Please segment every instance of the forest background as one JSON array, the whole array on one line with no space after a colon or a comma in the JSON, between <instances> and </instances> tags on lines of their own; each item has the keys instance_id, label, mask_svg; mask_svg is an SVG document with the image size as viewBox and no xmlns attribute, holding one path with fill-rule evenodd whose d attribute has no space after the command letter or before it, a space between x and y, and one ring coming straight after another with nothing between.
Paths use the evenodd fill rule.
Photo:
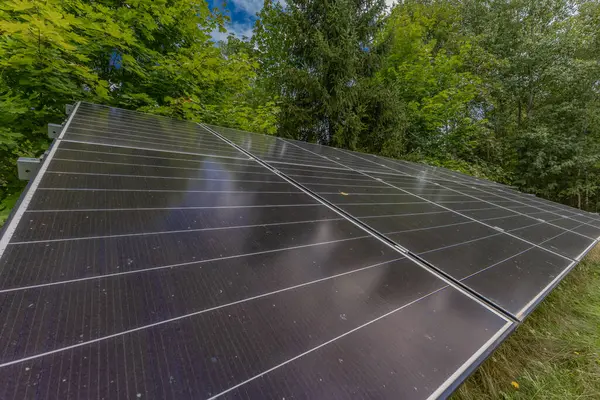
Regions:
<instances>
[{"instance_id":1,"label":"forest background","mask_svg":"<svg viewBox=\"0 0 600 400\"><path fill-rule=\"evenodd\" d=\"M515 186L521 190L590 211L600 211L600 1L577 0L407 0L388 8L384 0L308 0L266 1L257 16L251 38L227 35L228 15L203 1L168 0L94 0L3 0L0 4L0 221L5 219L25 185L16 177L16 159L20 156L38 156L49 146L46 125L64 120L64 106L81 100L298 139L442 166Z\"/></svg>"}]
</instances>

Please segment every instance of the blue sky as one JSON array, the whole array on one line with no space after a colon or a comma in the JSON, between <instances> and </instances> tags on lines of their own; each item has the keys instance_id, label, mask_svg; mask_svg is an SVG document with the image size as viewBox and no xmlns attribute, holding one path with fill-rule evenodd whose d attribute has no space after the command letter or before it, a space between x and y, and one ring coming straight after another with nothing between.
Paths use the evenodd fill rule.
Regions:
<instances>
[{"instance_id":1,"label":"blue sky","mask_svg":"<svg viewBox=\"0 0 600 400\"><path fill-rule=\"evenodd\" d=\"M262 9L265 0L228 0L225 5L223 0L208 0L209 4L211 8L218 8L224 11L224 14L229 15L231 20L227 27L228 31L233 33L239 37L245 36L249 37L252 36L252 30L256 17L256 13ZM221 40L226 39L228 33L213 32L212 36L216 40Z\"/></svg>"},{"instance_id":2,"label":"blue sky","mask_svg":"<svg viewBox=\"0 0 600 400\"><path fill-rule=\"evenodd\" d=\"M265 0L207 0L211 8L219 8L232 19L227 27L228 31L241 38L243 36L251 37L254 24L256 17L256 13L262 9ZM229 34L216 31L212 33L213 40L225 40ZM389 8L397 0L385 0ZM285 0L279 0L280 2L285 3Z\"/></svg>"}]
</instances>

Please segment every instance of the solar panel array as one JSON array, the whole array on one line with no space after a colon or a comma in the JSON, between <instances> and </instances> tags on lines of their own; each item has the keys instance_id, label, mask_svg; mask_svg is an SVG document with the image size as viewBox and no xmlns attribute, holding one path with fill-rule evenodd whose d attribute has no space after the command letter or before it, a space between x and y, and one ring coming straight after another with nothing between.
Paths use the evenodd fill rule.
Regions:
<instances>
[{"instance_id":1,"label":"solar panel array","mask_svg":"<svg viewBox=\"0 0 600 400\"><path fill-rule=\"evenodd\" d=\"M600 222L594 215L518 193L500 185L448 171L434 169L376 156L340 150L335 148L271 137L264 139L259 135L217 127L209 127L253 154L257 154L276 168L322 198L378 232L413 256L423 261L444 275L456 281L518 320L522 319L537 303L583 256L594 244L600 234ZM261 140L284 143L292 149L278 159L269 156ZM330 162L329 168L311 167L312 172L298 171L296 165L301 165L307 154ZM269 149L286 147L269 145Z\"/></svg>"},{"instance_id":2,"label":"solar panel array","mask_svg":"<svg viewBox=\"0 0 600 400\"><path fill-rule=\"evenodd\" d=\"M0 301L2 305L0 398L255 398L434 398L447 396L518 324L595 243L600 233L600 217L523 194L508 187L443 169L322 146L79 102L8 222L0 242Z\"/></svg>"}]
</instances>

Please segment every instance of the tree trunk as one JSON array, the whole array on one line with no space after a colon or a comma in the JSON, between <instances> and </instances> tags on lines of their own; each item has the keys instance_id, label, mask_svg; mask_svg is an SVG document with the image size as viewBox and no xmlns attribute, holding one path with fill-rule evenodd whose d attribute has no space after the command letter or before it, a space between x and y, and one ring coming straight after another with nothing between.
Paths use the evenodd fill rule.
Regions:
<instances>
[{"instance_id":1,"label":"tree trunk","mask_svg":"<svg viewBox=\"0 0 600 400\"><path fill-rule=\"evenodd\" d=\"M531 113L532 113L534 98L534 94L533 89L531 89L529 94L529 98L527 108L527 117L529 118Z\"/></svg>"}]
</instances>

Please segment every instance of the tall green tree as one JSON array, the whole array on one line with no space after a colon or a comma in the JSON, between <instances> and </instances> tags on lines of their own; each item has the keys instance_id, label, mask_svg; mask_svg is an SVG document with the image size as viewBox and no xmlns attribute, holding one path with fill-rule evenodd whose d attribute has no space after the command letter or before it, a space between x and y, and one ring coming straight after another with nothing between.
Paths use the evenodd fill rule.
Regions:
<instances>
[{"instance_id":1,"label":"tall green tree","mask_svg":"<svg viewBox=\"0 0 600 400\"><path fill-rule=\"evenodd\" d=\"M466 3L464 13L467 17L467 34L478 34L479 42L501 63L484 77L487 81L496 80L492 94L495 106L487 111L487 115L498 141L505 149L506 168L511 170L514 184L525 190L578 207L595 208L598 194L598 155L599 149L597 115L599 94L596 87L599 74L598 54L593 52L593 16L598 2L561 0L529 0L493 1L473 0Z\"/></svg>"},{"instance_id":2,"label":"tall green tree","mask_svg":"<svg viewBox=\"0 0 600 400\"><path fill-rule=\"evenodd\" d=\"M347 148L381 147L385 139L378 139L376 145L369 141L369 133L377 127L378 134L390 129L386 121L395 119L395 114L388 109L396 103L387 88L375 79L386 45L375 41L382 27L385 5L384 0L335 0L331 1L291 0L284 6L280 3L266 2L254 32L254 40L261 62L261 84L280 99L279 134Z\"/></svg>"},{"instance_id":3,"label":"tall green tree","mask_svg":"<svg viewBox=\"0 0 600 400\"><path fill-rule=\"evenodd\" d=\"M37 155L47 144L43 126L50 121L59 121L64 112L64 105L77 98L108 100L108 82L102 79L96 71L86 64L92 61L89 49L94 46L95 36L100 36L102 41L110 43L122 42L125 47L133 38L120 31L120 27L108 15L74 2L40 2L21 0L9 0L0 4L0 197L5 209L15 202L23 183L16 179L16 160L19 155ZM83 18L75 15L80 11L87 15Z\"/></svg>"},{"instance_id":4,"label":"tall green tree","mask_svg":"<svg viewBox=\"0 0 600 400\"><path fill-rule=\"evenodd\" d=\"M597 209L600 192L598 122L598 79L600 75L598 51L598 5L597 1L553 0L405 0L393 9L384 29L392 39L391 50L381 73L387 81L394 82L401 88L399 94L406 107L406 123L397 128L404 131L405 156L501 180L542 196L582 208Z\"/></svg>"},{"instance_id":5,"label":"tall green tree","mask_svg":"<svg viewBox=\"0 0 600 400\"><path fill-rule=\"evenodd\" d=\"M493 141L486 116L486 110L492 106L493 100L490 96L490 84L483 78L484 71L496 67L497 60L478 44L477 38L469 36L464 30L463 5L456 1L428 1L408 0L397 5L392 11L385 28L385 35L391 39L391 49L386 58L382 74L386 82L400 88L398 95L406 106L406 119L408 123L403 126L405 149L405 156L422 157L434 163L466 170L473 173L491 163L497 155L497 149ZM487 168L486 175L499 176Z\"/></svg>"}]
</instances>

